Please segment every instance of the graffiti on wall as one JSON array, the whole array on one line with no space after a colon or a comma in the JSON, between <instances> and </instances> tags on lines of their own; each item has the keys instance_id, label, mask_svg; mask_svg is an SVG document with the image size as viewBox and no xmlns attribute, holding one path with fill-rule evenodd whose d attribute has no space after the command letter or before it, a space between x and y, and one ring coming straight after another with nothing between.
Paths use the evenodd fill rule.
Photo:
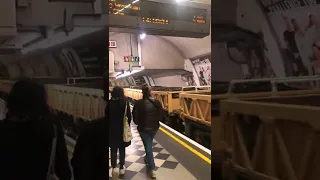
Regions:
<instances>
[{"instance_id":1,"label":"graffiti on wall","mask_svg":"<svg viewBox=\"0 0 320 180\"><path fill-rule=\"evenodd\" d=\"M268 15L271 25L275 32L281 46L281 50L284 56L284 63L287 76L311 75L320 74L320 0L281 0L277 1L269 0L261 0L261 3Z\"/></svg>"}]
</instances>

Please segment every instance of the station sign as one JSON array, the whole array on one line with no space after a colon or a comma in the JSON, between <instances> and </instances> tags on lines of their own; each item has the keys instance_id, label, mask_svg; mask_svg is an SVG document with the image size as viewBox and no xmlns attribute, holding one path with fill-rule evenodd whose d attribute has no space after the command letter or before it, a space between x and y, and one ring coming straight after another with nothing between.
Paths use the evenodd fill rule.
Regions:
<instances>
[{"instance_id":1,"label":"station sign","mask_svg":"<svg viewBox=\"0 0 320 180\"><path fill-rule=\"evenodd\" d=\"M139 60L139 56L124 56L124 62L139 62L140 58Z\"/></svg>"},{"instance_id":2,"label":"station sign","mask_svg":"<svg viewBox=\"0 0 320 180\"><path fill-rule=\"evenodd\" d=\"M116 48L117 46L117 45L116 41L109 41L109 48Z\"/></svg>"}]
</instances>

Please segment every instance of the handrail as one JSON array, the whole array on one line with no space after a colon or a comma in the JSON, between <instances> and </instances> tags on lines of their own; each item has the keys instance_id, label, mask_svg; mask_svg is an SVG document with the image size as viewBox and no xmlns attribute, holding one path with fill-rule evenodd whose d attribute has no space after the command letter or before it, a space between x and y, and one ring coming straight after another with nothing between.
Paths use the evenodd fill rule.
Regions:
<instances>
[{"instance_id":1,"label":"handrail","mask_svg":"<svg viewBox=\"0 0 320 180\"><path fill-rule=\"evenodd\" d=\"M76 84L76 80L88 80L97 79L101 79L103 78L98 76L96 77L68 77L67 79L67 83L68 85L72 84ZM72 83L69 81L72 80Z\"/></svg>"},{"instance_id":2,"label":"handrail","mask_svg":"<svg viewBox=\"0 0 320 180\"><path fill-rule=\"evenodd\" d=\"M276 84L280 83L299 82L307 82L320 81L320 76L301 76L299 77L287 77L273 78L269 78L251 79L239 79L231 80L230 83L228 90L228 93L232 93L232 91L234 87L235 84L257 82L270 82L270 83L272 87L272 92L277 92L278 90Z\"/></svg>"}]
</instances>

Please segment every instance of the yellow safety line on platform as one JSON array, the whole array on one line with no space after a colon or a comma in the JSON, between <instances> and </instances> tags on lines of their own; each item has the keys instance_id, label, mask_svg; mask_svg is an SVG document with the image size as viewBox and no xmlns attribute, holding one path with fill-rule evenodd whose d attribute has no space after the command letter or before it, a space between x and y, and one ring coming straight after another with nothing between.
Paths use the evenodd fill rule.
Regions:
<instances>
[{"instance_id":1,"label":"yellow safety line on platform","mask_svg":"<svg viewBox=\"0 0 320 180\"><path fill-rule=\"evenodd\" d=\"M180 140L180 139L176 137L166 130L164 128L160 127L160 130L167 135L176 141L189 150L195 154L208 163L211 164L211 159L207 157L190 146L184 142Z\"/></svg>"}]
</instances>

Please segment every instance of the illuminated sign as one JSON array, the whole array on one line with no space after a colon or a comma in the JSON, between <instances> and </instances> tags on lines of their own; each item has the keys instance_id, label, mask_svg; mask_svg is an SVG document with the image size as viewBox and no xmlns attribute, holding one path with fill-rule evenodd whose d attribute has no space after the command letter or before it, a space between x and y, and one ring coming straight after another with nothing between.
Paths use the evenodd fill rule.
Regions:
<instances>
[{"instance_id":1,"label":"illuminated sign","mask_svg":"<svg viewBox=\"0 0 320 180\"><path fill-rule=\"evenodd\" d=\"M116 48L117 46L116 41L109 41L109 48Z\"/></svg>"},{"instance_id":2,"label":"illuminated sign","mask_svg":"<svg viewBox=\"0 0 320 180\"><path fill-rule=\"evenodd\" d=\"M178 5L162 3L150 1L124 0L109 0L109 14L113 14L125 16L134 16L141 17L141 21L144 23L161 24L170 24L170 21L180 21L191 22L199 24L206 24L206 19L207 11L206 9L202 9L189 7Z\"/></svg>"},{"instance_id":3,"label":"illuminated sign","mask_svg":"<svg viewBox=\"0 0 320 180\"><path fill-rule=\"evenodd\" d=\"M139 57L137 56L124 56L124 62L139 62Z\"/></svg>"},{"instance_id":4,"label":"illuminated sign","mask_svg":"<svg viewBox=\"0 0 320 180\"><path fill-rule=\"evenodd\" d=\"M169 24L169 20L163 19L154 18L150 18L142 17L142 22L156 24Z\"/></svg>"}]
</instances>

